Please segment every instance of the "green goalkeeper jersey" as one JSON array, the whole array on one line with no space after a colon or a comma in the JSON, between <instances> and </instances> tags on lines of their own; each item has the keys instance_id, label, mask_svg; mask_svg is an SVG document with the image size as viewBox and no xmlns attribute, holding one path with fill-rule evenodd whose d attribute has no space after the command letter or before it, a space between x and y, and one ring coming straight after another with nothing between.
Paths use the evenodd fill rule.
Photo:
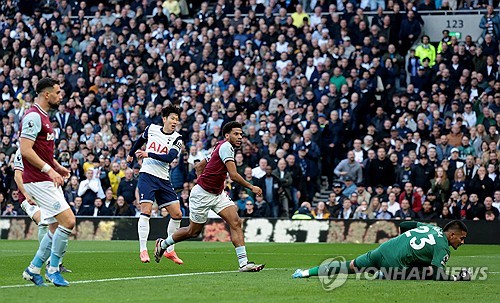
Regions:
<instances>
[{"instance_id":1,"label":"green goalkeeper jersey","mask_svg":"<svg viewBox=\"0 0 500 303\"><path fill-rule=\"evenodd\" d=\"M447 237L443 232L442 228L429 224L417 223L417 228L412 229L384 243L377 249L384 259L384 263L392 267L402 268L413 267L434 266L438 268L444 268L450 256L449 243Z\"/></svg>"}]
</instances>

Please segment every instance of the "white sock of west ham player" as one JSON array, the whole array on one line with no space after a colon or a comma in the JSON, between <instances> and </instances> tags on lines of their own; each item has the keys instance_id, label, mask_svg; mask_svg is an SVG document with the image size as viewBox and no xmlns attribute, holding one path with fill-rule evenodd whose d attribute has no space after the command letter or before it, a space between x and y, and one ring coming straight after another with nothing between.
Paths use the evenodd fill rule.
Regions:
<instances>
[{"instance_id":1,"label":"white sock of west ham player","mask_svg":"<svg viewBox=\"0 0 500 303\"><path fill-rule=\"evenodd\" d=\"M168 236L172 236L179 228L181 223L181 220L171 218L168 225L167 232L168 232ZM170 245L169 247L168 245L167 252L169 253L173 251L175 246L176 245Z\"/></svg>"},{"instance_id":2,"label":"white sock of west ham player","mask_svg":"<svg viewBox=\"0 0 500 303\"><path fill-rule=\"evenodd\" d=\"M245 266L248 262L248 260L245 246L239 246L241 247L236 247L235 250L238 258L239 266L241 267Z\"/></svg>"},{"instance_id":3,"label":"white sock of west ham player","mask_svg":"<svg viewBox=\"0 0 500 303\"><path fill-rule=\"evenodd\" d=\"M147 250L147 242L149 234L150 228L149 221L151 216L141 213L138 223L138 231L140 246L140 250L141 252L145 250Z\"/></svg>"}]
</instances>

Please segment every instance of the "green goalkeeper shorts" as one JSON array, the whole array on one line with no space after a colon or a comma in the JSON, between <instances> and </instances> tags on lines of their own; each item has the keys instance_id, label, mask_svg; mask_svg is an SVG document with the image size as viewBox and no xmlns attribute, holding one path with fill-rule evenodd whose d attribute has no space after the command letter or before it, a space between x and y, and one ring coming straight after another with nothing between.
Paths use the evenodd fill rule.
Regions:
<instances>
[{"instance_id":1,"label":"green goalkeeper shorts","mask_svg":"<svg viewBox=\"0 0 500 303\"><path fill-rule=\"evenodd\" d=\"M394 264L389 264L385 259L378 249L377 249L370 251L356 258L354 262L357 269L365 268L376 268L378 269L383 268L394 267Z\"/></svg>"}]
</instances>

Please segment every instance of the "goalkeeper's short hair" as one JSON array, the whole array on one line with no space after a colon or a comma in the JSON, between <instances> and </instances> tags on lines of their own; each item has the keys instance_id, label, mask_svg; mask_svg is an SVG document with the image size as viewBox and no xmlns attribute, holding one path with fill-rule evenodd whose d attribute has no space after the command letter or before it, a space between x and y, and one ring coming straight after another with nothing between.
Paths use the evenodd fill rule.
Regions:
<instances>
[{"instance_id":1,"label":"goalkeeper's short hair","mask_svg":"<svg viewBox=\"0 0 500 303\"><path fill-rule=\"evenodd\" d=\"M451 221L444 226L443 231L445 232L449 230L452 231L461 231L468 232L468 229L464 222L463 222L459 220L454 220L452 221Z\"/></svg>"}]
</instances>

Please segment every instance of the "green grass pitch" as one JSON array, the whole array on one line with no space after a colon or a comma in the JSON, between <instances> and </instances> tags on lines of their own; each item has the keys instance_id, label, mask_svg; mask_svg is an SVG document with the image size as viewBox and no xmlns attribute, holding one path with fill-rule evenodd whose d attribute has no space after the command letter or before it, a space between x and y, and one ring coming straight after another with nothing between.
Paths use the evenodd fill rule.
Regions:
<instances>
[{"instance_id":1,"label":"green grass pitch","mask_svg":"<svg viewBox=\"0 0 500 303\"><path fill-rule=\"evenodd\" d=\"M238 273L236 257L231 243L217 243L187 242L177 245L176 251L186 264L179 266L165 258L157 265L151 253L152 264L141 264L138 257L138 243L133 241L75 241L71 242L64 263L74 272L65 274L67 280L74 283L67 288L57 288L51 285L45 288L20 287L28 283L20 275L31 259L37 247L37 241L0 241L0 302L92 302L302 302L461 302L494 302L500 294L500 251L499 246L465 245L452 253L448 266L489 266L489 275L486 281L460 282L409 281L374 281L349 279L342 287L329 292L324 291L317 278L294 280L290 278L295 269L316 266L329 257L340 256L350 259L376 247L376 245L352 244L265 244L247 243L247 251L251 261L266 263L266 269L259 273ZM151 252L154 243L150 241L149 246Z\"/></svg>"}]
</instances>

